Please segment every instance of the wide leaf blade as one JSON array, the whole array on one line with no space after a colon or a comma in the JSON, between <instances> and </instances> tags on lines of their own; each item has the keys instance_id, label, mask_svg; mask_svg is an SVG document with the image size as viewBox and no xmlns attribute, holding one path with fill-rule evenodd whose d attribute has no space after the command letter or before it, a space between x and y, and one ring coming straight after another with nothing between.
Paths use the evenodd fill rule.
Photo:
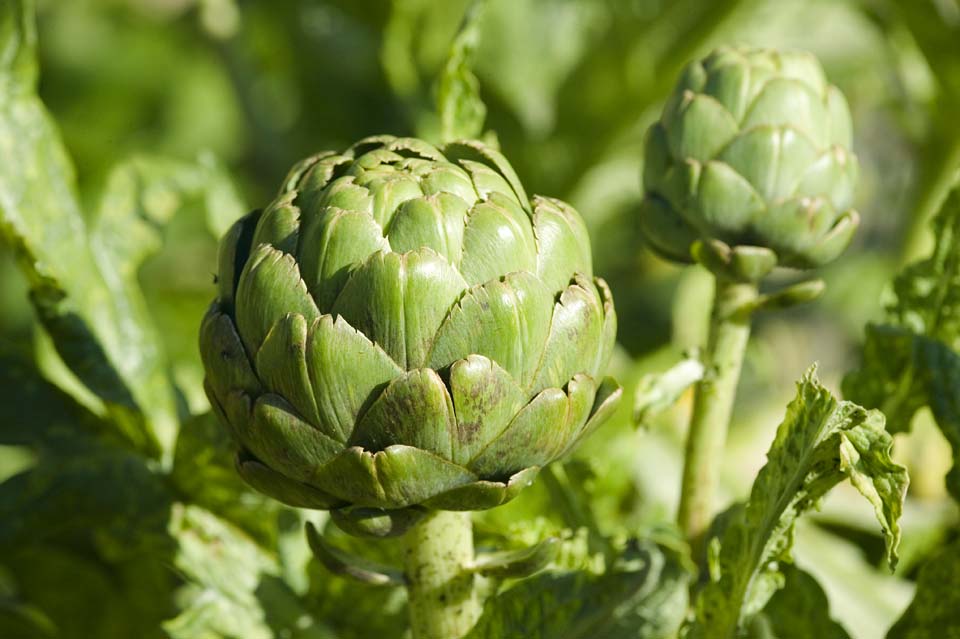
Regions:
<instances>
[{"instance_id":1,"label":"wide leaf blade","mask_svg":"<svg viewBox=\"0 0 960 639\"><path fill-rule=\"evenodd\" d=\"M839 402L818 382L813 366L798 384L798 394L790 404L767 456L768 460L756 478L748 501L726 513L723 532L711 542L710 572L711 580L699 594L690 636L700 638L731 639L744 628L783 584L779 563L790 560L794 526L798 518L839 482L848 478L873 506L884 535L888 564L895 566L900 535L899 520L908 482L906 471L889 459L893 440L884 429L883 415L876 411L868 411L850 402Z\"/></svg>"}]
</instances>

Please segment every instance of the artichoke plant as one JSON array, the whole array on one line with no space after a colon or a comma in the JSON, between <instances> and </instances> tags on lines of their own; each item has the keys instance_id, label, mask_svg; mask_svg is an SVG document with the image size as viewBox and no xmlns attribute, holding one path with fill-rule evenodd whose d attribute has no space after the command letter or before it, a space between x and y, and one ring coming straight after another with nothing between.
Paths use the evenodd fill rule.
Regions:
<instances>
[{"instance_id":1,"label":"artichoke plant","mask_svg":"<svg viewBox=\"0 0 960 639\"><path fill-rule=\"evenodd\" d=\"M769 256L765 271L776 265L807 269L832 261L847 246L860 220L852 208L859 168L851 147L851 118L846 101L838 89L828 83L817 59L809 53L723 47L688 66L658 121L650 128L645 142L644 193L640 227L650 246L667 259L691 262L691 250L697 241L719 241L730 247L759 247Z\"/></svg>"},{"instance_id":2,"label":"artichoke plant","mask_svg":"<svg viewBox=\"0 0 960 639\"><path fill-rule=\"evenodd\" d=\"M580 215L564 202L542 197L529 198L503 155L475 141L455 142L438 149L422 140L381 136L362 140L343 153L320 153L295 165L271 205L239 220L221 240L217 296L204 320L200 338L207 393L216 412L239 444L238 471L254 488L293 506L331 510L340 526L356 534L400 534L429 510L481 510L505 503L531 482L541 467L566 453L609 414L621 396L617 384L602 375L615 340L616 316L607 284L592 275L589 239Z\"/></svg>"}]
</instances>

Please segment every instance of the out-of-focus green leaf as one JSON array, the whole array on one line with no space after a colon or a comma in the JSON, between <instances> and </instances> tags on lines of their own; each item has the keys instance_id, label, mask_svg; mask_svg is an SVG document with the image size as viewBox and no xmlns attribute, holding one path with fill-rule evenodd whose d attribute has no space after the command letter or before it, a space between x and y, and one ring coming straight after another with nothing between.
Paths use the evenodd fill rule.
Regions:
<instances>
[{"instance_id":1,"label":"out-of-focus green leaf","mask_svg":"<svg viewBox=\"0 0 960 639\"><path fill-rule=\"evenodd\" d=\"M36 639L42 639L53 638L57 636L57 627L50 618L35 606L4 599L0 599L0 635L7 637L28 637Z\"/></svg>"},{"instance_id":2,"label":"out-of-focus green leaf","mask_svg":"<svg viewBox=\"0 0 960 639\"><path fill-rule=\"evenodd\" d=\"M177 547L174 564L188 582L178 593L176 598L182 613L162 625L172 639L218 638L229 639L273 639L278 636L294 639L333 639L334 635L304 609L298 597L281 578L277 561L241 532L200 507L179 505L174 508L169 532L176 541Z\"/></svg>"},{"instance_id":3,"label":"out-of-focus green leaf","mask_svg":"<svg viewBox=\"0 0 960 639\"><path fill-rule=\"evenodd\" d=\"M391 88L397 95L407 99L413 98L416 93L429 85L433 75L442 69L448 57L451 40L455 35L471 0L454 0L440 4L426 0L391 0L383 3L389 7L389 13L377 27L383 27L383 41L380 53L380 61ZM377 21L379 17L368 7L364 7L364 19Z\"/></svg>"},{"instance_id":4,"label":"out-of-focus green leaf","mask_svg":"<svg viewBox=\"0 0 960 639\"><path fill-rule=\"evenodd\" d=\"M166 375L165 364L128 260L142 252L143 235L124 225L120 233L111 215L89 228L74 191L74 172L49 115L36 95L35 32L32 0L14 0L0 5L0 87L0 218L0 231L16 252L31 284L31 297L38 314L55 341L60 354L77 375L104 402L128 438L139 447L159 452L171 448L177 430L174 396ZM108 251L119 245L126 247L121 257ZM112 215L127 216L130 211L113 211Z\"/></svg>"},{"instance_id":5,"label":"out-of-focus green leaf","mask_svg":"<svg viewBox=\"0 0 960 639\"><path fill-rule=\"evenodd\" d=\"M781 568L785 578L783 587L772 596L763 611L757 618L769 631L768 635L772 639L851 639L845 629L830 617L830 606L826 595L813 577L795 566L788 565Z\"/></svg>"},{"instance_id":6,"label":"out-of-focus green leaf","mask_svg":"<svg viewBox=\"0 0 960 639\"><path fill-rule=\"evenodd\" d=\"M68 452L76 445L75 440L85 437L98 438L108 434L108 428L96 417L72 397L42 377L39 371L30 363L12 354L0 352L0 444L26 446L34 450L61 450Z\"/></svg>"},{"instance_id":7,"label":"out-of-focus green leaf","mask_svg":"<svg viewBox=\"0 0 960 639\"><path fill-rule=\"evenodd\" d=\"M854 639L872 639L881 637L908 604L913 595L914 585L905 579L899 563L896 575L887 574L886 570L867 560L861 547L813 523L811 517L798 520L796 539L793 550L797 565L816 579L831 603L831 616L842 625ZM907 539L910 531L906 529L903 539ZM909 522L905 514L904 523Z\"/></svg>"},{"instance_id":8,"label":"out-of-focus green leaf","mask_svg":"<svg viewBox=\"0 0 960 639\"><path fill-rule=\"evenodd\" d=\"M894 281L896 302L889 307L887 324L868 326L860 368L846 375L843 385L845 395L867 407L877 407L889 415L891 432L909 431L912 418L919 408L929 406L935 420L954 451L954 465L947 476L947 487L956 500L960 500L960 396L957 390L960 386L960 182L948 196L933 224L937 241L931 256L906 268Z\"/></svg>"},{"instance_id":9,"label":"out-of-focus green leaf","mask_svg":"<svg viewBox=\"0 0 960 639\"><path fill-rule=\"evenodd\" d=\"M673 552L648 542L640 542L627 548L609 571L600 575L585 571L547 571L521 581L487 602L484 613L467 639L496 639L502 637L526 637L530 639L648 639L673 636L685 613L687 598L686 590L690 575Z\"/></svg>"},{"instance_id":10,"label":"out-of-focus green leaf","mask_svg":"<svg viewBox=\"0 0 960 639\"><path fill-rule=\"evenodd\" d=\"M960 635L960 541L955 541L932 556L920 571L915 598L901 617L890 630L887 639L957 639Z\"/></svg>"},{"instance_id":11,"label":"out-of-focus green leaf","mask_svg":"<svg viewBox=\"0 0 960 639\"><path fill-rule=\"evenodd\" d=\"M157 623L168 610L169 600L153 601L148 611L131 601L146 581L121 584L107 566L83 554L57 546L40 544L25 546L3 554L3 562L14 574L15 601L19 601L18 609L20 622L28 621L31 632L17 635L15 620L0 611L0 636L16 639L33 639L47 636L62 639L125 639L129 637L148 639L162 639Z\"/></svg>"},{"instance_id":12,"label":"out-of-focus green leaf","mask_svg":"<svg viewBox=\"0 0 960 639\"><path fill-rule=\"evenodd\" d=\"M388 639L402 639L408 626L406 589L402 587L387 585L374 588L350 578L334 575L314 558L307 567L310 580L309 591L305 598L311 611L319 618L328 621L338 639L365 639L369 637ZM329 543L350 554L378 564L395 566L402 565L402 538L385 538L371 544L369 539L359 538L346 534L330 521L323 529L323 537ZM304 537L302 522L298 530L300 539Z\"/></svg>"},{"instance_id":13,"label":"out-of-focus green leaf","mask_svg":"<svg viewBox=\"0 0 960 639\"><path fill-rule=\"evenodd\" d=\"M558 556L561 545L559 538L549 538L533 546L513 551L500 551L478 555L472 567L473 571L479 574L496 578L520 578L529 576L543 569Z\"/></svg>"},{"instance_id":14,"label":"out-of-focus green leaf","mask_svg":"<svg viewBox=\"0 0 960 639\"><path fill-rule=\"evenodd\" d=\"M703 365L698 358L692 357L681 361L666 371L661 373L644 375L637 385L634 396L633 419L634 423L639 426L645 426L651 418L672 406L684 392L696 383L703 377L704 369Z\"/></svg>"},{"instance_id":15,"label":"out-of-focus green leaf","mask_svg":"<svg viewBox=\"0 0 960 639\"><path fill-rule=\"evenodd\" d=\"M887 310L893 323L930 338L938 340L955 350L960 350L960 171L954 181L954 187L943 202L939 213L933 223L933 232L937 241L932 253L928 258L906 267L895 280L893 286L897 301Z\"/></svg>"},{"instance_id":16,"label":"out-of-focus green leaf","mask_svg":"<svg viewBox=\"0 0 960 639\"><path fill-rule=\"evenodd\" d=\"M114 256L114 262L122 273L130 277L147 257L160 249L162 238L160 231L189 200L199 200L207 229L218 239L238 217L246 212L245 206L226 172L210 154L202 154L196 161L190 162L146 155L134 157L118 165L111 173L99 204L95 232L98 242L97 249Z\"/></svg>"},{"instance_id":17,"label":"out-of-focus green leaf","mask_svg":"<svg viewBox=\"0 0 960 639\"><path fill-rule=\"evenodd\" d=\"M203 507L240 527L262 544L269 547L277 541L277 515L285 508L275 501L253 491L239 478L234 465L236 446L226 431L211 413L192 418L183 424L178 439L170 478L184 500Z\"/></svg>"},{"instance_id":18,"label":"out-of-focus green leaf","mask_svg":"<svg viewBox=\"0 0 960 639\"><path fill-rule=\"evenodd\" d=\"M477 0L469 9L463 24L452 45L448 60L439 78L437 89L437 109L440 121L440 138L443 143L459 139L480 137L486 115L486 108L480 97L479 82L472 70L472 66L480 35L480 25L486 4L486 0Z\"/></svg>"},{"instance_id":19,"label":"out-of-focus green leaf","mask_svg":"<svg viewBox=\"0 0 960 639\"><path fill-rule=\"evenodd\" d=\"M919 249L924 246L923 235L927 222L935 215L937 204L951 188L955 168L960 159L960 130L956 125L955 113L960 106L960 58L955 53L955 44L960 38L960 22L955 1L939 2L911 2L901 0L880 3L873 13L879 22L888 29L905 28L912 38L936 84L937 94L925 119L925 129L919 141L918 164L909 226L903 234L902 255L909 261L919 256Z\"/></svg>"},{"instance_id":20,"label":"out-of-focus green leaf","mask_svg":"<svg viewBox=\"0 0 960 639\"><path fill-rule=\"evenodd\" d=\"M900 534L899 520L908 482L906 471L891 460L892 437L884 430L884 416L876 411L868 411L850 402L839 402L817 381L813 366L798 384L798 394L790 404L767 456L767 463L759 472L746 505L729 512L722 535L712 541L711 579L698 596L691 636L706 639L731 639L766 603L784 581L778 563L790 560L795 521L834 486L847 478L871 504L884 535L888 562L894 567Z\"/></svg>"},{"instance_id":21,"label":"out-of-focus green leaf","mask_svg":"<svg viewBox=\"0 0 960 639\"><path fill-rule=\"evenodd\" d=\"M68 395L41 377L38 371L27 363L5 356L0 362L0 443L28 446L37 454L35 463L24 471L0 483L0 547L8 548L68 534L94 535L103 552L127 556L139 549L164 547L166 519L171 497L161 477L144 458L122 448L111 430Z\"/></svg>"},{"instance_id":22,"label":"out-of-focus green leaf","mask_svg":"<svg viewBox=\"0 0 960 639\"><path fill-rule=\"evenodd\" d=\"M73 440L79 444L70 455L50 455L26 472L16 475L0 485L0 547L11 547L59 536L92 534L103 553L121 558L141 550L163 548L167 545L166 526L171 497L160 477L149 469L141 458L121 450L82 444L81 440Z\"/></svg>"},{"instance_id":23,"label":"out-of-focus green leaf","mask_svg":"<svg viewBox=\"0 0 960 639\"><path fill-rule=\"evenodd\" d=\"M376 564L363 557L349 554L328 543L314 525L307 524L306 532L310 548L318 561L333 574L353 579L371 586L401 586L405 583L402 571L393 567Z\"/></svg>"}]
</instances>

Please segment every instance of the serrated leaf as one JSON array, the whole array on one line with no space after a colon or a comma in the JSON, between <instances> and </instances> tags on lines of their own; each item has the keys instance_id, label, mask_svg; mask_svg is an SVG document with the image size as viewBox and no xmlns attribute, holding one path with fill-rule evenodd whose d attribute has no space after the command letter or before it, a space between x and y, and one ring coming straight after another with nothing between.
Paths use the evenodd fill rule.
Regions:
<instances>
[{"instance_id":1,"label":"serrated leaf","mask_svg":"<svg viewBox=\"0 0 960 639\"><path fill-rule=\"evenodd\" d=\"M929 407L937 424L952 447L955 463L947 477L947 487L954 499L960 501L960 396L957 390L960 386L960 180L946 199L933 223L936 244L930 257L905 268L894 282L895 302L888 307L886 324L868 326L860 368L846 375L843 385L845 395L867 407L879 407L889 418L891 432L907 431L917 410L925 406Z\"/></svg>"},{"instance_id":2,"label":"serrated leaf","mask_svg":"<svg viewBox=\"0 0 960 639\"><path fill-rule=\"evenodd\" d=\"M0 6L0 47L4 52L0 71L0 191L0 233L12 245L30 284L32 305L56 344L58 353L80 380L100 399L121 431L136 447L154 454L170 454L176 436L177 409L160 338L153 326L137 281L137 269L144 259L161 245L160 227L176 212L181 197L200 188L217 212L211 214L211 226L219 230L225 223L219 216L232 214L228 186L210 177L218 172L207 166L169 164L139 159L117 168L111 176L95 217L85 218L76 194L74 171L52 119L36 94L36 39L32 2L16 0Z\"/></svg>"},{"instance_id":3,"label":"serrated leaf","mask_svg":"<svg viewBox=\"0 0 960 639\"><path fill-rule=\"evenodd\" d=\"M311 617L297 596L281 578L278 561L238 530L207 511L194 506L177 505L173 510L169 531L177 545L173 563L187 582L176 596L182 612L174 618L164 622L163 629L174 639L193 639L197 637L212 637L254 639L271 639L282 636L298 639L332 639L334 635L320 622Z\"/></svg>"},{"instance_id":4,"label":"serrated leaf","mask_svg":"<svg viewBox=\"0 0 960 639\"><path fill-rule=\"evenodd\" d=\"M876 411L868 411L850 402L839 402L817 381L813 366L798 384L798 395L790 404L767 456L767 463L759 472L746 505L731 512L719 540L719 550L711 563L711 580L699 594L690 636L704 639L731 639L761 610L774 592L783 585L783 575L779 570L779 562L789 562L795 521L840 481L848 479L872 505L884 535L888 564L895 566L900 535L899 520L908 482L905 470L890 459L892 439L884 429L883 415ZM718 537L710 545L716 549Z\"/></svg>"},{"instance_id":5,"label":"serrated leaf","mask_svg":"<svg viewBox=\"0 0 960 639\"><path fill-rule=\"evenodd\" d=\"M626 550L611 570L599 575L584 570L566 571L546 571L520 582L487 602L484 612L476 627L467 635L467 639L497 639L501 637L524 637L531 639L609 639L624 637L647 639L673 636L685 612L687 583L690 575L673 553L650 542L640 542Z\"/></svg>"},{"instance_id":6,"label":"serrated leaf","mask_svg":"<svg viewBox=\"0 0 960 639\"><path fill-rule=\"evenodd\" d=\"M475 139L481 136L486 115L486 107L480 96L478 79L472 70L472 66L480 35L480 27L486 0L476 0L469 9L451 47L448 58L439 78L437 89L437 109L440 119L440 131L441 143L462 139Z\"/></svg>"},{"instance_id":7,"label":"serrated leaf","mask_svg":"<svg viewBox=\"0 0 960 639\"><path fill-rule=\"evenodd\" d=\"M929 559L920 572L915 597L901 618L896 622L887 635L887 639L957 639L960 635L960 541L955 541L950 545L943 548Z\"/></svg>"}]
</instances>

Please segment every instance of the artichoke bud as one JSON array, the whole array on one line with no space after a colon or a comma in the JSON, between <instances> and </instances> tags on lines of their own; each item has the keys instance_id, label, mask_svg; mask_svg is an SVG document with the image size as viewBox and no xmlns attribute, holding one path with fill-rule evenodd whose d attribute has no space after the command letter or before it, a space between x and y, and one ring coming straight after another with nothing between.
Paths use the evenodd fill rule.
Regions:
<instances>
[{"instance_id":1,"label":"artichoke bud","mask_svg":"<svg viewBox=\"0 0 960 639\"><path fill-rule=\"evenodd\" d=\"M859 174L858 162L851 149L851 117L843 94L828 82L818 61L810 53L724 47L688 66L660 116L646 133L643 181L645 194L640 213L641 231L651 248L668 259L682 262L701 261L719 276L742 281L756 281L776 265L804 269L820 266L836 258L848 244L860 220L852 207Z\"/></svg>"},{"instance_id":2,"label":"artichoke bud","mask_svg":"<svg viewBox=\"0 0 960 639\"><path fill-rule=\"evenodd\" d=\"M352 534L380 536L400 534L431 509L478 510L501 505L531 483L542 466L568 452L609 415L621 397L620 387L603 373L615 342L616 316L608 286L592 274L590 243L582 218L566 203L543 197L528 198L509 163L496 151L474 141L455 142L439 149L419 140L381 136L361 141L343 153L319 153L297 164L285 179L276 200L238 222L221 240L217 297L202 324L200 344L211 406L239 444L237 470L252 487L292 506L333 510L335 522Z\"/></svg>"}]
</instances>

